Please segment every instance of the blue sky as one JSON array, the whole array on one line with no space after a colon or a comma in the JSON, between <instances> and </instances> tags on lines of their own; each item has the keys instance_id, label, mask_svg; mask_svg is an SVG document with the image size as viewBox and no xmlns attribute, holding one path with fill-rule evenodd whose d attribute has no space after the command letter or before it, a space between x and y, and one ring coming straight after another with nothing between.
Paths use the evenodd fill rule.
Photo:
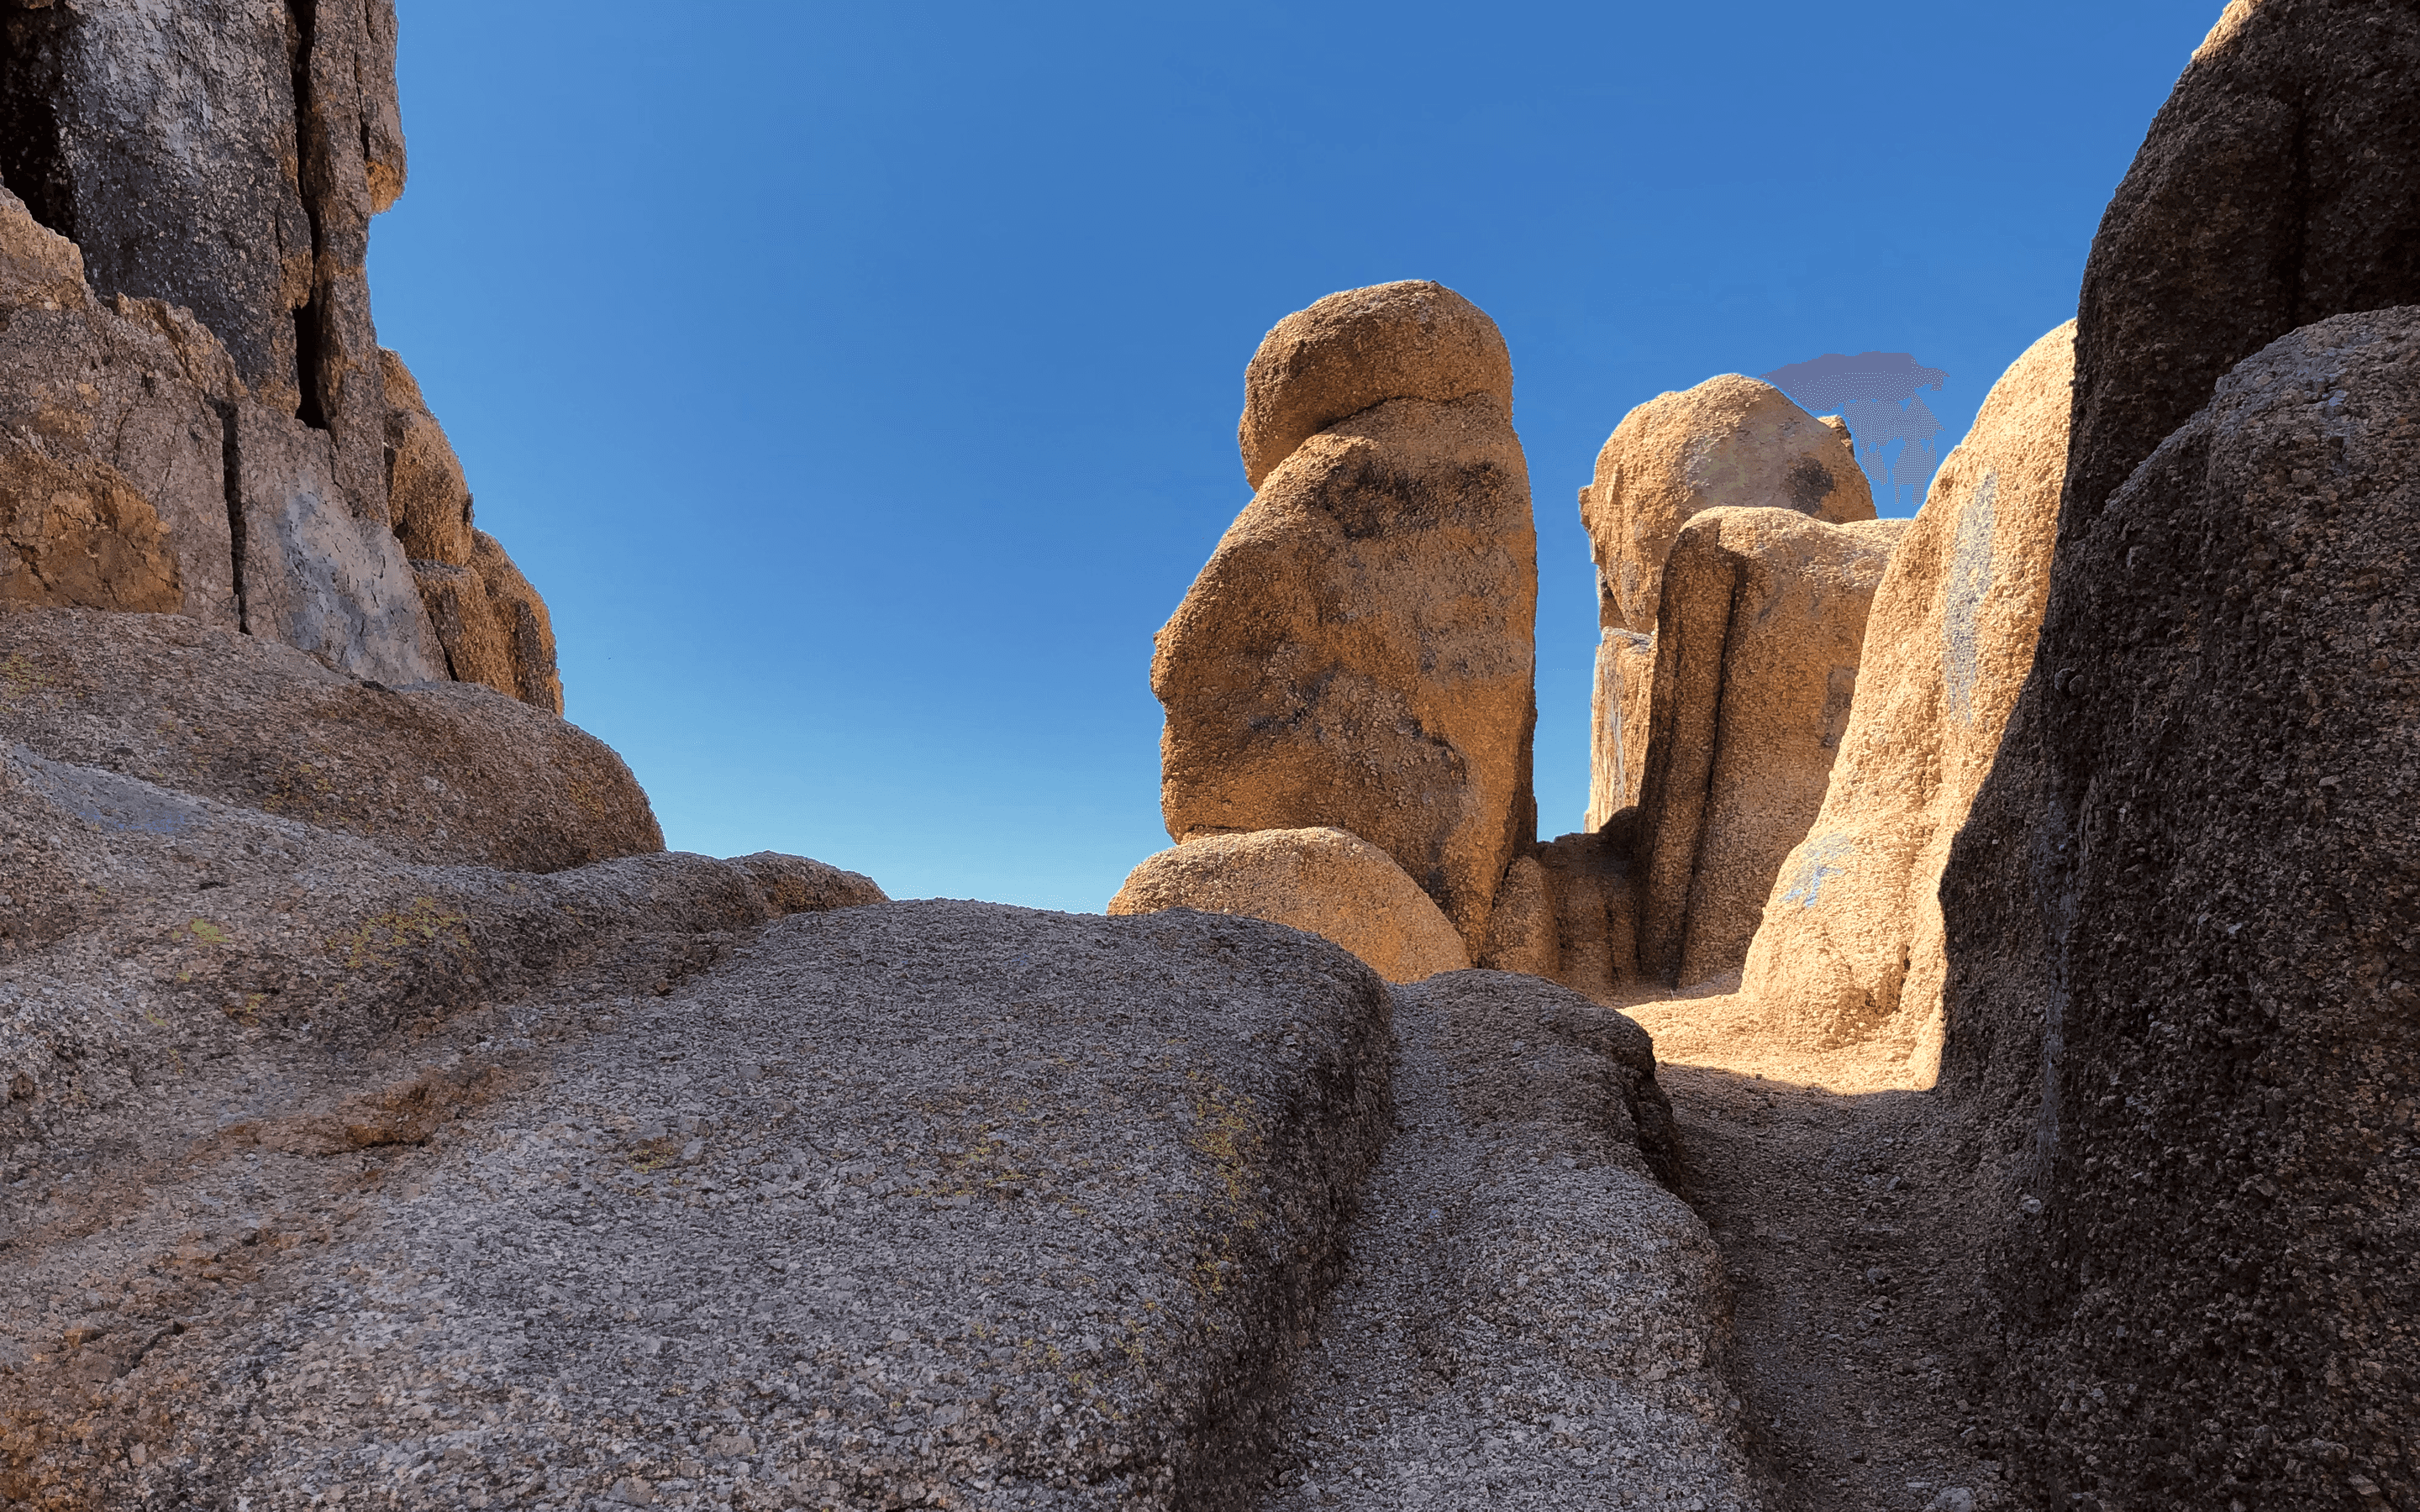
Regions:
<instances>
[{"instance_id":1,"label":"blue sky","mask_svg":"<svg viewBox=\"0 0 2420 1512\"><path fill-rule=\"evenodd\" d=\"M1545 835L1576 829L1584 806L1593 588L1574 500L1605 437L1631 406L1724 371L1759 373L1830 352L1908 351L1950 378L1925 397L1955 440L2005 364L2072 310L2084 255L2102 209L2219 0L2044 0L2021 8L1919 4L1159 6L399 0L410 190L375 229L372 274L381 339L406 356L465 461L479 514L549 599L571 718L619 748L650 792L671 845L717 855L780 848L869 872L891 891L1097 910L1135 861L1161 846L1150 640L1248 496L1233 441L1245 363L1270 324L1328 291L1398 278L1437 278L1490 312L1509 342L1541 535L1538 782Z\"/></svg>"}]
</instances>

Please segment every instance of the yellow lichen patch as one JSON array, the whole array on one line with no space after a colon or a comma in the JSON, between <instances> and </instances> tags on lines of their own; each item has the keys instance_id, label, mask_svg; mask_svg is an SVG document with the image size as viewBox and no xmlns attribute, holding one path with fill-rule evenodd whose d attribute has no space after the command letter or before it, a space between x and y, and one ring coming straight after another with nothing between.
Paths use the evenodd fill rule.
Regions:
<instances>
[{"instance_id":1,"label":"yellow lichen patch","mask_svg":"<svg viewBox=\"0 0 2420 1512\"><path fill-rule=\"evenodd\" d=\"M196 917L188 923L184 933L191 940L208 946L223 946L234 944L234 937L225 926Z\"/></svg>"},{"instance_id":2,"label":"yellow lichen patch","mask_svg":"<svg viewBox=\"0 0 2420 1512\"><path fill-rule=\"evenodd\" d=\"M364 921L351 934L329 942L334 949L345 952L349 970L393 967L408 957L442 949L466 955L472 948L465 915L446 912L433 900L420 896L408 909L392 911Z\"/></svg>"}]
</instances>

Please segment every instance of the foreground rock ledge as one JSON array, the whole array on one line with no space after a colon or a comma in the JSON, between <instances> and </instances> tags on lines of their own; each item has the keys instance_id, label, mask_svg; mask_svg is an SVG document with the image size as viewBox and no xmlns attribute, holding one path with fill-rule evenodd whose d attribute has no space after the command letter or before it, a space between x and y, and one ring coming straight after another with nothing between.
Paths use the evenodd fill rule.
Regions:
<instances>
[{"instance_id":1,"label":"foreground rock ledge","mask_svg":"<svg viewBox=\"0 0 2420 1512\"><path fill-rule=\"evenodd\" d=\"M1242 1478L1261 1471L1271 1369L1307 1327L1387 1115L1388 992L1342 949L1260 921L1182 913L1115 921L973 903L921 902L797 916L768 927L667 998L566 974L556 991L453 1017L433 1010L347 1057L351 1085L388 1092L334 1096L309 1030L236 1036L178 1064L164 1036L136 1101L109 1115L49 1104L5 1176L55 1198L15 1214L0 1256L0 1496L51 1508L178 1504L301 1509L335 1486L417 1508L724 1503L741 1506L1223 1507L1247 1505ZM132 1019L176 1005L19 970L0 986L0 1030L82 992L86 1011ZM293 1088L287 1106L260 1109L260 1088Z\"/></svg>"}]
</instances>

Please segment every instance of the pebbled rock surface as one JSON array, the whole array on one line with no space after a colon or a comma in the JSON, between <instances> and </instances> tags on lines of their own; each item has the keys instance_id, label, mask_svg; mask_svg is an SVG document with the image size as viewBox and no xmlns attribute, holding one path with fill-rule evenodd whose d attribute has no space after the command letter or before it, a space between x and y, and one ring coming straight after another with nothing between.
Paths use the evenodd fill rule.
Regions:
<instances>
[{"instance_id":1,"label":"pebbled rock surface","mask_svg":"<svg viewBox=\"0 0 2420 1512\"><path fill-rule=\"evenodd\" d=\"M2420 302L2420 112L2412 108L2411 80L2420 69L2420 9L2404 0L2233 0L2186 67L2105 211L2086 266L2079 304L2072 464L2067 486L2067 531L2087 523L2144 459L2206 403L2225 373L2286 332L2333 315Z\"/></svg>"},{"instance_id":2,"label":"pebbled rock surface","mask_svg":"<svg viewBox=\"0 0 2420 1512\"><path fill-rule=\"evenodd\" d=\"M1949 963L1944 1084L1974 1100L1981 1146L1976 1197L1996 1312L1971 1369L2025 1504L2399 1506L2420 1501L2420 1463L2408 1427L2420 1419L2420 944L2411 932L2420 855L2410 815L2420 755L2420 606L2412 560L2420 489L2420 305L2329 318L2275 341L2226 375L2209 404L2144 463L2097 515L2065 524L2035 664L1941 885Z\"/></svg>"},{"instance_id":3,"label":"pebbled rock surface","mask_svg":"<svg viewBox=\"0 0 2420 1512\"><path fill-rule=\"evenodd\" d=\"M1451 404L1392 398L1311 437L1277 469L1229 531L1156 640L1152 687L1164 708L1162 808L1171 838L1334 825L1382 848L1445 910L1472 953L1483 949L1490 901L1507 865L1535 832L1529 756L1534 717L1535 540L1524 458L1502 400L1484 392Z\"/></svg>"},{"instance_id":4,"label":"pebbled rock surface","mask_svg":"<svg viewBox=\"0 0 2420 1512\"><path fill-rule=\"evenodd\" d=\"M1853 706L1869 606L1907 520L1870 520L1835 526L1785 508L1723 508L1698 514L1681 532L1663 577L1648 744L1639 807L1637 962L1648 980L1686 987L1741 968L1780 864L1815 821Z\"/></svg>"},{"instance_id":5,"label":"pebbled rock surface","mask_svg":"<svg viewBox=\"0 0 2420 1512\"><path fill-rule=\"evenodd\" d=\"M288 646L175 617L44 608L0 612L0 728L39 752L369 838L408 860L469 862L540 872L662 848L662 837L644 793L616 754L575 726L475 686L439 682L395 689L344 676Z\"/></svg>"},{"instance_id":6,"label":"pebbled rock surface","mask_svg":"<svg viewBox=\"0 0 2420 1512\"><path fill-rule=\"evenodd\" d=\"M0 1245L0 1497L26 1506L551 1506L596 1505L1229 1507L1262 1471L1274 1370L1308 1325L1387 1116L1387 990L1341 949L1258 921L1182 914L1113 921L971 903L874 903L771 924L761 858L631 857L548 877L400 865L362 842L27 755L0 766L8 856L81 906L0 968L0 1057L13 1071L0 1125L8 1214Z\"/></svg>"},{"instance_id":7,"label":"pebbled rock surface","mask_svg":"<svg viewBox=\"0 0 2420 1512\"><path fill-rule=\"evenodd\" d=\"M1743 994L1772 1010L1776 1035L1829 1046L1870 1039L1922 1063L1925 1082L1938 1057L1944 955L1938 887L1950 845L1992 764L2031 659L2045 599L2066 461L2074 327L2069 322L2037 340L1993 386L1967 438L1946 459L1884 573L1867 620L1854 699L1818 816L1776 874L1744 968Z\"/></svg>"},{"instance_id":8,"label":"pebbled rock surface","mask_svg":"<svg viewBox=\"0 0 2420 1512\"><path fill-rule=\"evenodd\" d=\"M1508 417L1512 408L1512 372L1506 345L1493 321L1467 300L1432 281L1405 281L1333 293L1281 320L1265 337L1246 369L1247 400L1237 437L1249 486L1258 490L1273 470L1312 435L1390 398L1416 398L1448 404L1481 393L1494 395Z\"/></svg>"},{"instance_id":9,"label":"pebbled rock surface","mask_svg":"<svg viewBox=\"0 0 2420 1512\"><path fill-rule=\"evenodd\" d=\"M1460 935L1435 904L1384 851L1340 828L1315 827L1204 837L1154 855L1136 866L1105 911L1114 918L1178 908L1248 916L1315 933L1348 949L1389 981L1411 981L1469 965Z\"/></svg>"},{"instance_id":10,"label":"pebbled rock surface","mask_svg":"<svg viewBox=\"0 0 2420 1512\"><path fill-rule=\"evenodd\" d=\"M1283 1421L1280 1489L1261 1504L1276 1512L1329 1507L1385 1509L1697 1507L1709 1511L1762 1505L1749 1483L1741 1412L1727 1381L1729 1298L1719 1256L1702 1222L1656 1180L1671 1157L1671 1125L1647 1035L1626 1017L1530 976L1466 971L1395 989L1396 1127L1350 1241L1354 1259L1302 1363Z\"/></svg>"}]
</instances>

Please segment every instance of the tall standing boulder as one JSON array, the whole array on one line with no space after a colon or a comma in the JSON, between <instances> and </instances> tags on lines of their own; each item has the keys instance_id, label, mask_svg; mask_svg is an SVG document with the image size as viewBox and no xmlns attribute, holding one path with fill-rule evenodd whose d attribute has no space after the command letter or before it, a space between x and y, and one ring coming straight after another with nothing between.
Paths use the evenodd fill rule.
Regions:
<instances>
[{"instance_id":1,"label":"tall standing boulder","mask_svg":"<svg viewBox=\"0 0 2420 1512\"><path fill-rule=\"evenodd\" d=\"M1938 886L1951 843L1986 776L2028 670L2045 600L2066 457L2074 340L2071 321L2036 341L1994 384L1966 439L1945 461L1874 594L1854 702L1818 818L1776 875L1745 967L1744 988L1793 1033L1825 1044L1880 1036L1924 1059L1936 1056L1945 955Z\"/></svg>"},{"instance_id":2,"label":"tall standing boulder","mask_svg":"<svg viewBox=\"0 0 2420 1512\"><path fill-rule=\"evenodd\" d=\"M1697 515L1681 532L1663 574L1647 758L1639 808L1641 856L1637 947L1638 970L1652 981L1687 986L1741 968L1780 863L1808 830L1820 809L1854 696L1869 609L1905 520L1830 524L1793 510L1721 508Z\"/></svg>"},{"instance_id":3,"label":"tall standing boulder","mask_svg":"<svg viewBox=\"0 0 2420 1512\"><path fill-rule=\"evenodd\" d=\"M1476 330L1501 352L1491 322L1460 296L1434 284L1399 284L1329 296L1275 329L1254 361L1244 434L1280 437L1349 404L1275 463L1247 448L1248 475L1259 467L1260 487L1157 638L1152 686L1165 710L1162 806L1171 838L1334 825L1382 848L1447 912L1474 956L1484 949L1490 902L1510 860L1536 831L1530 783L1536 586L1535 544L1525 460L1510 417L1509 363L1463 363ZM1443 376L1424 365L1451 332ZM1299 403L1289 375L1317 390ZM1475 375L1487 385L1445 397Z\"/></svg>"},{"instance_id":4,"label":"tall standing boulder","mask_svg":"<svg viewBox=\"0 0 2420 1512\"><path fill-rule=\"evenodd\" d=\"M2192 57L2106 210L2087 260L2080 299L2070 513L2086 520L2158 445L2207 402L2220 376L2282 334L2331 315L2420 301L2420 110L2414 110L2411 81L2420 74L2420 13L2406 0L2236 0Z\"/></svg>"},{"instance_id":5,"label":"tall standing boulder","mask_svg":"<svg viewBox=\"0 0 2420 1512\"><path fill-rule=\"evenodd\" d=\"M1985 1373L2008 1461L2030 1504L2200 1505L2216 1490L2249 1508L2401 1506L2420 1500L2420 1465L2407 1430L2420 1416L2420 1274L2410 1262L2420 1224L2420 942L2412 930L2420 846L2410 818L2420 748L2420 585L2412 559L2420 514L2420 305L2326 319L2277 340L2226 376L2209 403L2088 518L2064 520L2035 666L1942 884L1949 968L1944 1083L1978 1099L1998 1352Z\"/></svg>"}]
</instances>

